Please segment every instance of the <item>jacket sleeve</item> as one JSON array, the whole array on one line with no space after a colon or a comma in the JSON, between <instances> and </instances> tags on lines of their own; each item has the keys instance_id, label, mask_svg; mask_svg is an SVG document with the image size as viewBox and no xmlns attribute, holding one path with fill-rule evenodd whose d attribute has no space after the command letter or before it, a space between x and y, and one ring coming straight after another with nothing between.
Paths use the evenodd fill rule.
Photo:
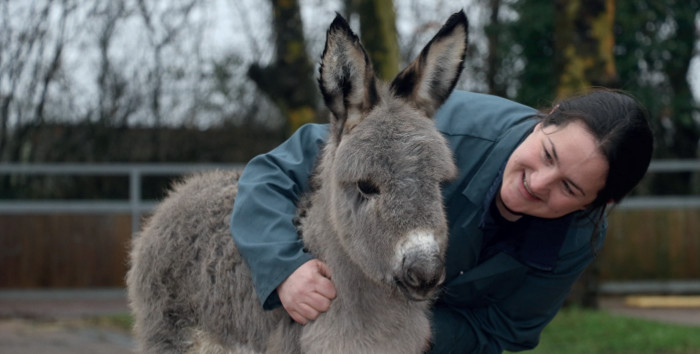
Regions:
<instances>
[{"instance_id":1,"label":"jacket sleeve","mask_svg":"<svg viewBox=\"0 0 700 354\"><path fill-rule=\"evenodd\" d=\"M564 303L572 286L594 257L593 247L587 243L575 251L561 256L553 272L529 271L521 286L513 293L502 300L482 307L473 308L453 306L438 302L433 309L433 333L431 353L500 353L504 350L515 351L531 349L537 346L541 332L554 317ZM592 231L589 226L569 231L575 233L574 237L589 239ZM599 230L601 243L605 233L605 226Z\"/></svg>"},{"instance_id":2,"label":"jacket sleeve","mask_svg":"<svg viewBox=\"0 0 700 354\"><path fill-rule=\"evenodd\" d=\"M327 136L327 125L308 124L300 128L292 137L270 152L253 158L246 166L238 182L238 190L232 213L230 227L233 238L238 249L251 271L253 282L259 299L265 309L272 309L280 305L276 290L277 286L302 264L314 257L305 252L302 241L298 237L292 220L296 215L296 205L301 194L309 188L309 178L321 148Z\"/></svg>"}]
</instances>

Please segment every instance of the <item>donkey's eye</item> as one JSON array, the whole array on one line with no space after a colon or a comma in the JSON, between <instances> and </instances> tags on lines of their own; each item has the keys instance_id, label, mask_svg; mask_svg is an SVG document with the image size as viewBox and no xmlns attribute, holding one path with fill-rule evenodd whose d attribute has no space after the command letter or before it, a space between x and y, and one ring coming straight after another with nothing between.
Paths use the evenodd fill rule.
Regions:
<instances>
[{"instance_id":1,"label":"donkey's eye","mask_svg":"<svg viewBox=\"0 0 700 354\"><path fill-rule=\"evenodd\" d=\"M373 183L369 181L365 180L361 180L357 182L357 188L360 193L366 197L370 197L379 194L380 192L379 188Z\"/></svg>"}]
</instances>

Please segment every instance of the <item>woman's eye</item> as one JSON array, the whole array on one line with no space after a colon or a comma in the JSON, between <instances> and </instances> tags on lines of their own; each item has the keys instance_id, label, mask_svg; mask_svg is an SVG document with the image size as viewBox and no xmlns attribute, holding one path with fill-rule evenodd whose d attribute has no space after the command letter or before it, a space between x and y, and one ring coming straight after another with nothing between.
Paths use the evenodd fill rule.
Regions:
<instances>
[{"instance_id":1,"label":"woman's eye","mask_svg":"<svg viewBox=\"0 0 700 354\"><path fill-rule=\"evenodd\" d=\"M373 183L369 181L365 180L362 180L357 182L357 187L359 192L365 196L369 197L375 195L379 194L380 192L379 188Z\"/></svg>"},{"instance_id":2,"label":"woman's eye","mask_svg":"<svg viewBox=\"0 0 700 354\"><path fill-rule=\"evenodd\" d=\"M547 161L552 161L553 159L551 155L548 150L545 149L544 151L545 153L545 157Z\"/></svg>"},{"instance_id":3,"label":"woman's eye","mask_svg":"<svg viewBox=\"0 0 700 354\"><path fill-rule=\"evenodd\" d=\"M576 194L574 193L572 188L571 187L567 182L563 182L563 184L567 193L568 194L572 196Z\"/></svg>"}]
</instances>

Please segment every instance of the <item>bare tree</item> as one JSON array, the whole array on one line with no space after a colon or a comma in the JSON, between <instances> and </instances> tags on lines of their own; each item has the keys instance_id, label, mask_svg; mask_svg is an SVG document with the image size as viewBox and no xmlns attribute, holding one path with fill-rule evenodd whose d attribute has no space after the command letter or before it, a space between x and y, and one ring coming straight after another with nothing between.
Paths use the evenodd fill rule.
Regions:
<instances>
[{"instance_id":1,"label":"bare tree","mask_svg":"<svg viewBox=\"0 0 700 354\"><path fill-rule=\"evenodd\" d=\"M150 46L151 45L153 65L151 71L148 76L150 84L150 111L154 118L156 126L160 126L162 122L162 98L163 84L165 73L165 68L163 56L164 49L175 42L178 36L184 28L184 24L189 13L195 5L196 0L180 6L180 9L167 9L159 13L149 6L154 3L144 0L137 1L139 11L149 35Z\"/></svg>"},{"instance_id":2,"label":"bare tree","mask_svg":"<svg viewBox=\"0 0 700 354\"><path fill-rule=\"evenodd\" d=\"M119 134L133 125L159 127L227 124L232 127L247 122L263 122L270 128L278 128L283 116L291 132L300 125L316 119L319 100L312 57L319 53L315 24L302 21L302 9L297 1L271 1L274 43L267 41L267 29L262 30L255 18L268 13L267 8L260 10L253 1L226 2L233 16L223 17L217 13L222 3L209 0L99 0L88 2L73 0L46 0L20 1L0 0L0 143L0 159L14 161L44 157L32 146L31 131L45 124L61 123L84 124L84 133L62 137L88 142L86 150L69 152L65 143L65 157L75 160L110 160L110 134ZM361 4L372 8L374 15L360 15L361 31L367 35L373 33L370 24L395 30L392 1L381 4L366 1ZM333 11L351 0L328 2L305 3L304 16L311 11L327 13L329 22ZM418 31L431 32L431 11L421 10L425 15ZM223 34L221 23L215 24L214 20L236 23L232 33ZM447 1L439 1L424 8L442 7ZM153 144L160 144L161 135L153 132ZM152 159L165 158L162 151L153 154ZM395 52L388 39L386 49L386 53ZM388 34L387 38L396 45L396 34ZM397 64L390 59L387 66L396 70ZM380 73L384 65L375 63ZM373 47L369 39L365 38L368 47Z\"/></svg>"},{"instance_id":3,"label":"bare tree","mask_svg":"<svg viewBox=\"0 0 700 354\"><path fill-rule=\"evenodd\" d=\"M2 34L0 45L3 49L0 58L0 160L31 160L35 152L31 137L36 127L45 121L47 103L50 98L48 93L61 74L63 54L66 41L65 34L66 24L76 6L70 1L64 0L57 3L53 1L34 2L21 9L8 1L4 1L1 8L3 20ZM21 10L26 11L26 21L19 22L13 15ZM53 29L53 12L57 13L57 29Z\"/></svg>"},{"instance_id":4,"label":"bare tree","mask_svg":"<svg viewBox=\"0 0 700 354\"><path fill-rule=\"evenodd\" d=\"M99 66L96 74L97 88L98 121L103 125L123 127L127 124L129 116L134 113L140 104L138 95L134 95L130 86L135 84L130 82L124 77L125 73L120 71L118 67L113 63L114 58L110 54L110 50L113 44L116 29L120 22L132 15L124 0L95 1L91 13L92 21L100 21L96 40L99 53Z\"/></svg>"},{"instance_id":5,"label":"bare tree","mask_svg":"<svg viewBox=\"0 0 700 354\"><path fill-rule=\"evenodd\" d=\"M166 58L166 52L177 53L177 45L182 36L190 27L189 17L193 10L198 4L200 0L179 1L163 9L157 9L158 3L144 0L138 0L137 5L139 13L147 30L151 53L152 65L147 75L148 80L145 84L148 88L148 110L154 121L155 127L161 127L167 110L173 109L172 105L164 106L165 89L175 87L171 74L179 75L178 71L187 69L177 68L174 73L170 70L177 67L172 61L173 57ZM165 160L162 143L161 130L153 130L152 140L157 156L153 156L157 160ZM178 102L172 99L166 103Z\"/></svg>"},{"instance_id":6,"label":"bare tree","mask_svg":"<svg viewBox=\"0 0 700 354\"><path fill-rule=\"evenodd\" d=\"M224 43L225 54L220 57L209 59L209 65L205 65L204 80L206 87L202 88L207 94L200 106L202 110L212 115L220 117L219 121L227 126L248 127L255 125L260 125L278 129L283 125L283 118L280 112L265 94L248 75L248 69L252 62L260 66L269 60L274 50L274 45L267 40L266 31L262 31L257 21L261 20L261 13L266 17L270 9L265 4L254 1L226 1L232 14L230 30L238 36L240 42L244 44L239 46L232 43Z\"/></svg>"},{"instance_id":7,"label":"bare tree","mask_svg":"<svg viewBox=\"0 0 700 354\"><path fill-rule=\"evenodd\" d=\"M270 0L273 10L272 26L276 51L273 63L264 67L258 64L250 65L248 75L256 84L279 108L287 121L287 130L289 135L303 124L313 122L316 118L318 95L314 79L313 67L306 51L306 43L299 4L297 0Z\"/></svg>"}]
</instances>

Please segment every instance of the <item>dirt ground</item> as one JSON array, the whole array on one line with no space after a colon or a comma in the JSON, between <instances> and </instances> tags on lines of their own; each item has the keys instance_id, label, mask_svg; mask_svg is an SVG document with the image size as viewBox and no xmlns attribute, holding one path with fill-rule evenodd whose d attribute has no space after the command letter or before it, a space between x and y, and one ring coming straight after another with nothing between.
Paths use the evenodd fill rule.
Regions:
<instances>
[{"instance_id":1,"label":"dirt ground","mask_svg":"<svg viewBox=\"0 0 700 354\"><path fill-rule=\"evenodd\" d=\"M677 324L700 327L700 306L694 306L690 307L676 306L654 307L642 307L629 305L627 299L620 297L608 297L600 299L600 306L601 310L609 312L613 314L631 317L672 324Z\"/></svg>"},{"instance_id":2,"label":"dirt ground","mask_svg":"<svg viewBox=\"0 0 700 354\"><path fill-rule=\"evenodd\" d=\"M133 353L134 344L129 332L120 328L96 323L93 318L128 313L124 290L98 290L88 291L79 291L56 291L46 292L24 291L0 291L0 354L24 354L29 353L52 354L68 354L81 353L110 354ZM700 327L700 308L642 308L628 305L622 298L603 298L600 303L603 310L611 313L669 323L674 323Z\"/></svg>"},{"instance_id":3,"label":"dirt ground","mask_svg":"<svg viewBox=\"0 0 700 354\"><path fill-rule=\"evenodd\" d=\"M26 354L30 353L45 354L71 354L80 353L113 354L132 353L134 347L129 333L121 330L96 326L88 322L77 319L66 320L32 319L9 318L0 320L0 353L7 354Z\"/></svg>"},{"instance_id":4,"label":"dirt ground","mask_svg":"<svg viewBox=\"0 0 700 354\"><path fill-rule=\"evenodd\" d=\"M79 353L112 354L133 353L134 345L129 331L111 325L99 324L93 319L97 317L123 314L129 312L124 290L108 290L50 291L0 291L0 354L25 354L29 353L46 354L72 354Z\"/></svg>"}]
</instances>

